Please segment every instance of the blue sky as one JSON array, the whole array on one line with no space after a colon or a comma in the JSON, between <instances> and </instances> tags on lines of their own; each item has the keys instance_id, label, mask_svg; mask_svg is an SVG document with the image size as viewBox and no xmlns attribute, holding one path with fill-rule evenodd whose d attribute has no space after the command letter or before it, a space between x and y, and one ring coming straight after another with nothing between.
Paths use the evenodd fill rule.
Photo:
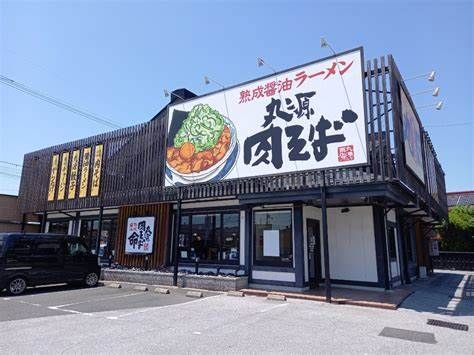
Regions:
<instances>
[{"instance_id":1,"label":"blue sky","mask_svg":"<svg viewBox=\"0 0 474 355\"><path fill-rule=\"evenodd\" d=\"M423 80L408 81L411 93L438 86L444 105L443 110L424 109L419 111L423 124L427 127L445 172L448 190L474 190L473 95L473 6L471 1L325 2L278 1L187 1L138 2L134 1L35 2L0 1L0 73L39 91L58 98L126 126L147 121L165 105L168 99L163 96L163 90L185 87L200 95L217 88L204 85L203 76L208 75L226 85L234 84L270 73L267 68L256 68L256 56L262 56L276 69L284 69L329 55L328 50L319 47L319 38L324 35L338 51L364 45L366 59L392 53L404 77L437 70L437 80L433 83ZM0 161L21 163L25 153L49 146L104 132L110 129L4 85L0 84ZM20 169L0 162L0 193L17 194ZM436 99L427 94L414 97L417 106L435 103Z\"/></svg>"}]
</instances>

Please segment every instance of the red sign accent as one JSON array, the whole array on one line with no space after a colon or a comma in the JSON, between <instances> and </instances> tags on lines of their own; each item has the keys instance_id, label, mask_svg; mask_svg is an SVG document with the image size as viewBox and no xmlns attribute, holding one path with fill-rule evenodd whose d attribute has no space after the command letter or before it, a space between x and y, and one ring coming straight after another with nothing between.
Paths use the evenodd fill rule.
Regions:
<instances>
[{"instance_id":1,"label":"red sign accent","mask_svg":"<svg viewBox=\"0 0 474 355\"><path fill-rule=\"evenodd\" d=\"M346 145L348 146L344 146L338 147L338 161L341 162L350 161L354 160L354 149L353 145Z\"/></svg>"}]
</instances>

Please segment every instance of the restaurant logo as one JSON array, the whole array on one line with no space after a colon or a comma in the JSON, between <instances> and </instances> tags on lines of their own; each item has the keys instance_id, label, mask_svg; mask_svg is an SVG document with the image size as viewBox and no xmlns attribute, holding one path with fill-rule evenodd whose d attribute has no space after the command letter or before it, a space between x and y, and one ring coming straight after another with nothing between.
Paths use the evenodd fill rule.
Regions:
<instances>
[{"instance_id":1,"label":"restaurant logo","mask_svg":"<svg viewBox=\"0 0 474 355\"><path fill-rule=\"evenodd\" d=\"M129 253L150 254L153 250L154 228L155 217L130 217L127 221L127 229L125 243L125 253Z\"/></svg>"},{"instance_id":2,"label":"restaurant logo","mask_svg":"<svg viewBox=\"0 0 474 355\"><path fill-rule=\"evenodd\" d=\"M168 134L165 176L167 186L177 186L200 182L214 182L227 179L249 177L352 165L367 164L366 127L364 97L362 49L357 49L328 59L276 74L270 77L179 103L169 107Z\"/></svg>"}]
</instances>

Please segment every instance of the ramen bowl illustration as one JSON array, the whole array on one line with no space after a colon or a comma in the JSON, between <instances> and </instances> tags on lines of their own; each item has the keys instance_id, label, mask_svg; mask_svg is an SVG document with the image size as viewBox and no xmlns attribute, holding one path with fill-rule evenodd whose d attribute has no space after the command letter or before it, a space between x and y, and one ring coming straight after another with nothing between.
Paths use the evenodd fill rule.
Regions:
<instances>
[{"instance_id":1,"label":"ramen bowl illustration","mask_svg":"<svg viewBox=\"0 0 474 355\"><path fill-rule=\"evenodd\" d=\"M207 104L196 104L189 112L184 114L183 120L177 120L174 127L175 135L168 138L171 140L167 148L166 157L166 162L167 166L175 180L183 183L208 181L219 173L224 166L230 171L228 164L225 164L228 159L238 144L235 126L230 119L224 116ZM170 134L174 132L170 128Z\"/></svg>"}]
</instances>

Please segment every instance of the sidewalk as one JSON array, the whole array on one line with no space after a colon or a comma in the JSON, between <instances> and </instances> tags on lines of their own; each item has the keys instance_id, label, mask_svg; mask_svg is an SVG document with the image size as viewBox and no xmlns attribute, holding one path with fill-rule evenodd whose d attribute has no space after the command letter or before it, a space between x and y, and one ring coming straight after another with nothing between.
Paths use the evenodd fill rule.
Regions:
<instances>
[{"instance_id":1,"label":"sidewalk","mask_svg":"<svg viewBox=\"0 0 474 355\"><path fill-rule=\"evenodd\" d=\"M410 295L413 293L414 290L403 288L387 291L377 291L353 289L337 287L333 287L331 301L334 303L386 309L392 310L396 310L401 303ZM326 302L325 292L325 288L321 287L315 290L305 291L300 293L292 292L271 291L256 289L246 289L240 290L245 294L266 297L269 293L274 294L283 295L289 298Z\"/></svg>"}]
</instances>

